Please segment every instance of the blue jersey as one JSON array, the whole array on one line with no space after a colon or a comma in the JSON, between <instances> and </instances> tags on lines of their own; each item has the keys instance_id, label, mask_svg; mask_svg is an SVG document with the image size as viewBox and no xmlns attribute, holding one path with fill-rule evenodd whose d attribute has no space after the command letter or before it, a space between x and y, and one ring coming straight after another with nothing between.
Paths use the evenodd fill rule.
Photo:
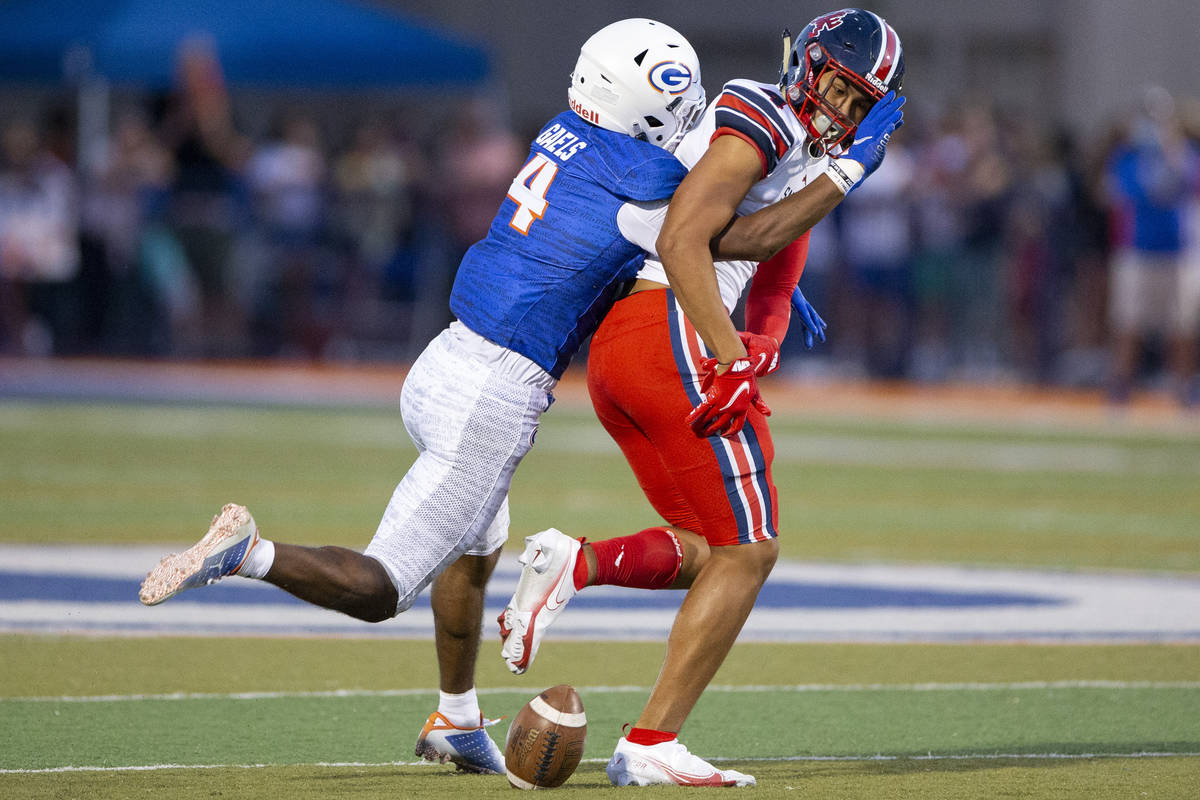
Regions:
<instances>
[{"instance_id":1,"label":"blue jersey","mask_svg":"<svg viewBox=\"0 0 1200 800\"><path fill-rule=\"evenodd\" d=\"M1176 159L1169 159L1157 144L1144 143L1119 149L1111 159L1109 168L1125 217L1125 226L1118 229L1118 244L1142 251L1164 254L1178 254L1185 245L1182 228L1184 215L1189 197L1189 180L1199 155L1189 145L1186 161L1173 165Z\"/></svg>"},{"instance_id":2,"label":"blue jersey","mask_svg":"<svg viewBox=\"0 0 1200 800\"><path fill-rule=\"evenodd\" d=\"M618 211L625 203L668 200L686 173L685 167L664 149L625 135L594 126L568 111L551 120L532 143L529 159L516 177L485 238L467 251L457 273L450 300L451 310L462 323L480 335L529 358L557 378L609 308L621 283L634 278L646 254L622 235L617 222Z\"/></svg>"}]
</instances>

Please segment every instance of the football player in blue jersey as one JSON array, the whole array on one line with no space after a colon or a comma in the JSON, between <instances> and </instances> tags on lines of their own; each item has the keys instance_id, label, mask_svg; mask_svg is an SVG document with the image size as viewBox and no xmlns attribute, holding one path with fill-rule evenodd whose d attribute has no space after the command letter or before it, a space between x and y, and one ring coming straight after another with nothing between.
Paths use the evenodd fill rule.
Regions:
<instances>
[{"instance_id":1,"label":"football player in blue jersey","mask_svg":"<svg viewBox=\"0 0 1200 800\"><path fill-rule=\"evenodd\" d=\"M387 620L408 608L431 582L442 699L419 736L417 754L479 772L504 772L503 756L487 733L474 688L474 669L480 636L485 586L508 535L507 491L516 466L531 447L540 415L550 406L552 389L582 340L592 332L623 282L632 279L658 231L635 218L637 213L667 201L686 172L671 152L705 107L699 61L687 40L666 24L635 18L610 25L590 38L581 51L574 78L600 99L581 106L572 87L571 109L551 120L532 144L528 160L515 178L486 238L468 251L458 271L450 302L457 320L430 343L407 375L400 397L403 421L418 450L418 458L400 482L365 553L339 547L307 548L263 539L246 507L230 503L215 517L205 538L184 553L165 557L148 575L139 593L143 604L156 605L184 589L209 584L229 574L264 579L307 601L371 622Z\"/></svg>"},{"instance_id":2,"label":"football player in blue jersey","mask_svg":"<svg viewBox=\"0 0 1200 800\"><path fill-rule=\"evenodd\" d=\"M636 276L647 250L652 253L666 204L687 171L671 153L706 106L698 59L687 40L663 23L633 18L605 27L583 45L569 91L570 109L550 120L532 143L529 158L514 179L487 236L464 255L450 298L456 320L427 346L406 377L400 400L403 421L419 455L398 485L364 554L344 547L303 547L263 539L246 507L230 503L214 519L207 535L185 553L164 557L143 582L139 598L148 606L232 574L265 580L306 601L371 622L385 621L406 610L430 583L442 695L417 740L417 755L478 772L504 772L503 756L488 734L473 686L485 587L508 535L507 494L515 468L532 445L540 415L551 405L553 388L582 341L592 333L622 287ZM716 251L721 257L763 257L800 234L805 210L799 202L782 217L739 220L717 238Z\"/></svg>"},{"instance_id":3,"label":"football player in blue jersey","mask_svg":"<svg viewBox=\"0 0 1200 800\"><path fill-rule=\"evenodd\" d=\"M677 737L688 715L736 640L778 555L778 502L771 471L774 450L756 378L775 370L789 321L789 303L804 265L808 229L881 163L892 131L901 124L903 53L898 35L879 15L861 9L844 9L814 18L793 43L788 36L779 84L731 80L675 152L690 170L670 202L653 257L648 257L629 292L608 312L592 339L588 362L588 388L600 422L621 448L648 500L666 523L629 535L585 543L552 529L527 537L521 579L502 620L505 660L514 672L523 672L535 657L541 636L576 592L597 584L688 590L670 634L664 663L642 713L616 746L606 771L614 784L753 785L754 777L714 766L689 752ZM768 245L765 252L746 261L714 261L713 244L735 215L745 215L731 229ZM745 332L736 330L730 316L748 283ZM773 225L789 228L781 238ZM780 243L796 240L776 254Z\"/></svg>"}]
</instances>

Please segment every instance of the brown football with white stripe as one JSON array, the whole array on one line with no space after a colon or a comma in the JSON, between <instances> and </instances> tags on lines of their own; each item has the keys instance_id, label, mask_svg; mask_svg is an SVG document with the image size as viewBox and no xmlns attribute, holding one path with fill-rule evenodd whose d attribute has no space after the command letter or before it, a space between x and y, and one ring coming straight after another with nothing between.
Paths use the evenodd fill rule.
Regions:
<instances>
[{"instance_id":1,"label":"brown football with white stripe","mask_svg":"<svg viewBox=\"0 0 1200 800\"><path fill-rule=\"evenodd\" d=\"M573 687L564 684L549 688L533 698L518 713L510 726L506 740L505 757L507 776L511 785L521 789L553 788L562 785L574 772L582 757L586 735L586 719L581 698Z\"/></svg>"}]
</instances>

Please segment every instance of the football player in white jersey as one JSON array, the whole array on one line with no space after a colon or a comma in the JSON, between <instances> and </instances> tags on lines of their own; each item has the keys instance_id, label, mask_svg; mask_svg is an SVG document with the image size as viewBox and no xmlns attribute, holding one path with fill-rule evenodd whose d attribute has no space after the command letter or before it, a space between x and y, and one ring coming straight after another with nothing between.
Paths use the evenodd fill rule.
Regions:
<instances>
[{"instance_id":1,"label":"football player in white jersey","mask_svg":"<svg viewBox=\"0 0 1200 800\"><path fill-rule=\"evenodd\" d=\"M553 529L528 537L520 582L502 621L506 661L516 673L528 669L546 628L578 589L597 584L688 590L669 637L666 659L646 705L628 735L620 738L606 771L615 784L749 785L755 779L732 770L720 770L688 752L677 736L692 708L731 648L777 556L777 495L771 476L773 447L756 378L775 369L789 318L789 301L804 265L808 229L879 165L892 131L902 123L900 84L904 69L900 38L886 21L868 10L846 9L815 18L786 50L779 86L738 79L729 83L675 153L691 169L671 201L657 245L658 259L648 258L629 294L615 303L592 339L588 367L589 390L600 421L621 447L649 501L668 524L614 539L584 543ZM711 246L735 214L746 215L740 232L773 245L755 261L714 262ZM729 316L751 277L746 306L747 331L737 332ZM780 225L789 229L783 241L805 234L776 254ZM793 207L797 213L771 215Z\"/></svg>"}]
</instances>

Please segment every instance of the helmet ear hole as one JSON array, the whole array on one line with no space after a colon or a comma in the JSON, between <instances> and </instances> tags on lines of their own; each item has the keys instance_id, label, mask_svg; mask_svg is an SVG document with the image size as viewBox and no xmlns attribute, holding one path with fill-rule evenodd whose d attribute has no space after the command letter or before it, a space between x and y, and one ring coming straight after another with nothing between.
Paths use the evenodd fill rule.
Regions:
<instances>
[{"instance_id":1,"label":"helmet ear hole","mask_svg":"<svg viewBox=\"0 0 1200 800\"><path fill-rule=\"evenodd\" d=\"M651 115L646 115L644 118L647 123L650 127L655 128L662 127L664 123L663 123L657 118Z\"/></svg>"}]
</instances>

